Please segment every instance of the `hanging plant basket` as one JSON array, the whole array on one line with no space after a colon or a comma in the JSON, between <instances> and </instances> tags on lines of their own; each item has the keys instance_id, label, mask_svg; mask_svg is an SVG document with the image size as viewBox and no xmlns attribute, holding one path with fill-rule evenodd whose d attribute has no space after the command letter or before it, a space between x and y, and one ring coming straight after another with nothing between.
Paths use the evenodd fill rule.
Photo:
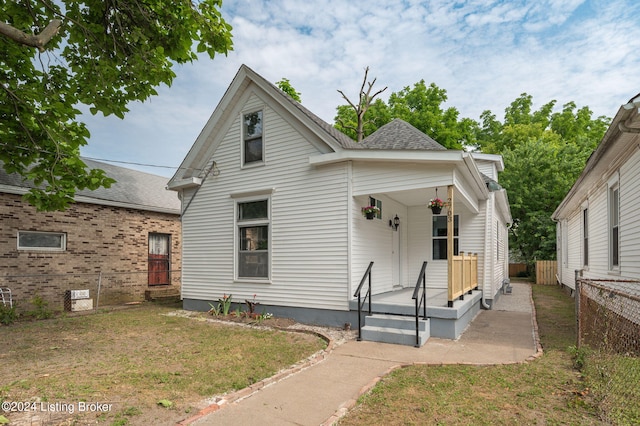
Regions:
<instances>
[{"instance_id":1,"label":"hanging plant basket","mask_svg":"<svg viewBox=\"0 0 640 426\"><path fill-rule=\"evenodd\" d=\"M440 214L443 207L444 207L445 203L441 199L436 197L436 198L430 200L428 204L428 208L432 210L433 214Z\"/></svg>"},{"instance_id":2,"label":"hanging plant basket","mask_svg":"<svg viewBox=\"0 0 640 426\"><path fill-rule=\"evenodd\" d=\"M367 220L371 220L375 218L375 217L380 211L380 209L376 206L366 206L361 209L364 216L365 216Z\"/></svg>"}]
</instances>

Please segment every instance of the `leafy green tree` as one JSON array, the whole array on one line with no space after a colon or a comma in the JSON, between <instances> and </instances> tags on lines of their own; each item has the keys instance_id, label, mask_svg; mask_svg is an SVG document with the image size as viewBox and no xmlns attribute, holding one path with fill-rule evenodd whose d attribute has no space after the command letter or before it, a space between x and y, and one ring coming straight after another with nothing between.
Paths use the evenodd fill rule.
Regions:
<instances>
[{"instance_id":1,"label":"leafy green tree","mask_svg":"<svg viewBox=\"0 0 640 426\"><path fill-rule=\"evenodd\" d=\"M506 168L500 176L500 182L507 190L514 222L510 236L510 245L517 255L532 263L536 259L556 259L556 227L550 216L567 193L583 169L586 161L601 139L608 126L609 120L605 117L593 118L588 106L578 109L573 101L565 104L560 112L553 112L555 101L548 102L535 112L532 107L532 97L524 93L506 108L504 122L500 123L490 111L485 111L481 116L482 121L478 135L478 140L483 152L502 154Z\"/></svg>"},{"instance_id":2,"label":"leafy green tree","mask_svg":"<svg viewBox=\"0 0 640 426\"><path fill-rule=\"evenodd\" d=\"M443 104L447 99L446 91L438 87L432 82L428 87L423 79L412 87L407 86L400 91L391 94L387 104L379 99L372 103L366 112L363 135L366 137L374 132L380 127L396 118L404 120L431 137L447 148L454 149L472 148L476 146L476 134L478 130L478 124L475 120L459 117L459 112L455 107L443 108ZM338 107L335 119L335 127L349 136L357 140L353 135L352 127L354 126L356 116L353 112L353 108L343 105Z\"/></svg>"},{"instance_id":3,"label":"leafy green tree","mask_svg":"<svg viewBox=\"0 0 640 426\"><path fill-rule=\"evenodd\" d=\"M197 53L206 53L212 58L218 53L227 53L232 48L230 27L220 15L221 0L179 0L168 2L161 0L106 1L100 0L40 0L0 1L0 94L0 160L8 173L16 172L38 185L25 198L41 210L64 209L72 200L77 189L108 187L113 181L100 170L88 170L80 158L80 147L87 144L90 134L85 124L80 121L81 109L87 108L93 114L114 115L123 119L130 101L143 101L157 93L155 88L161 84L170 85L176 75L172 69L174 63L183 64L197 59Z\"/></svg>"},{"instance_id":4,"label":"leafy green tree","mask_svg":"<svg viewBox=\"0 0 640 426\"><path fill-rule=\"evenodd\" d=\"M277 87L284 92L288 94L291 98L300 103L301 101L301 93L296 91L296 90L291 84L289 80L283 77L280 81L276 82Z\"/></svg>"}]
</instances>

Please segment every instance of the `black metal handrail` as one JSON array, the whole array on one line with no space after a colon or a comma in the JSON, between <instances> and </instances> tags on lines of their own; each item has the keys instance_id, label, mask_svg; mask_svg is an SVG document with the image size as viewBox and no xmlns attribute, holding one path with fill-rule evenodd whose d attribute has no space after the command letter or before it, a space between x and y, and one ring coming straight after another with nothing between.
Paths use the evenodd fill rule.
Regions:
<instances>
[{"instance_id":1,"label":"black metal handrail","mask_svg":"<svg viewBox=\"0 0 640 426\"><path fill-rule=\"evenodd\" d=\"M362 314L361 316L362 308L368 297L369 302L368 307L368 314L371 315L371 270L374 263L375 262L371 261L361 280L359 285L355 293L354 292L354 297L358 297L358 336L357 340L361 342L361 329L362 327L361 322ZM367 280L368 277L368 289L364 297L364 300L361 301L361 296L362 288L364 284Z\"/></svg>"},{"instance_id":2,"label":"black metal handrail","mask_svg":"<svg viewBox=\"0 0 640 426\"><path fill-rule=\"evenodd\" d=\"M415 300L415 315L416 337L416 342L415 346L419 348L419 316L420 308L422 305L423 311L423 319L426 318L426 269L428 262L424 261L417 280L413 294L412 299ZM422 288L422 294L420 297L420 291Z\"/></svg>"}]
</instances>

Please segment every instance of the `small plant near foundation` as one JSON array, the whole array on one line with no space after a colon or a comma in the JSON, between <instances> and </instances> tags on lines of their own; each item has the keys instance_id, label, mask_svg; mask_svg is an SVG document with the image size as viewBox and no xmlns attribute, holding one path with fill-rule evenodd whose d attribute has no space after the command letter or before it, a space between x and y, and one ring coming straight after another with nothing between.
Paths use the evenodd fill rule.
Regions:
<instances>
[{"instance_id":1,"label":"small plant near foundation","mask_svg":"<svg viewBox=\"0 0 640 426\"><path fill-rule=\"evenodd\" d=\"M255 313L255 309L258 304L260 303L256 301L257 294L253 294L253 299L249 300L246 299L245 302L248 308L248 312L247 312L249 317L254 317Z\"/></svg>"},{"instance_id":2,"label":"small plant near foundation","mask_svg":"<svg viewBox=\"0 0 640 426\"><path fill-rule=\"evenodd\" d=\"M11 306L7 306L3 304L0 304L0 324L7 325L13 324L17 320L18 316L15 305Z\"/></svg>"},{"instance_id":3,"label":"small plant near foundation","mask_svg":"<svg viewBox=\"0 0 640 426\"><path fill-rule=\"evenodd\" d=\"M224 294L222 298L218 299L218 304L215 306L210 303L209 304L211 308L209 311L210 314L214 316L220 316L218 315L228 316L229 312L232 302L232 294L228 295Z\"/></svg>"},{"instance_id":4,"label":"small plant near foundation","mask_svg":"<svg viewBox=\"0 0 640 426\"><path fill-rule=\"evenodd\" d=\"M32 298L30 302L34 306L34 310L28 312L27 315L32 317L36 319L48 319L52 317L54 313L49 307L49 302L43 299L41 295L37 295Z\"/></svg>"}]
</instances>

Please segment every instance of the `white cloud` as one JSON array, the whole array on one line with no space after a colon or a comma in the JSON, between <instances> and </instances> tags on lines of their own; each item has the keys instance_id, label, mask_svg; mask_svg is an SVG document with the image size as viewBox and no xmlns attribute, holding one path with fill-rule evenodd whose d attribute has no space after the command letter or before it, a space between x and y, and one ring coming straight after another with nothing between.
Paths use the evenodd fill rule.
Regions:
<instances>
[{"instance_id":1,"label":"white cloud","mask_svg":"<svg viewBox=\"0 0 640 426\"><path fill-rule=\"evenodd\" d=\"M481 112L488 109L501 118L506 107L523 92L531 93L536 108L556 98L558 107L572 100L580 107L587 105L598 115L613 116L620 105L640 91L637 84L640 79L640 30L637 25L640 5L633 0L544 0L493 1L489 0L373 1L365 2L279 0L275 1L238 0L224 3L223 16L233 26L234 50L226 57L220 54L212 61L207 58L177 69L178 76L171 89L161 88L159 96L144 104L134 105L124 121L91 117L88 123L92 132L90 146L82 152L97 157L161 164L179 164L227 88L240 65L244 63L272 82L287 78L302 95L303 105L331 123L337 106L344 103L337 91L341 89L349 96L357 96L365 66L370 66L370 78L378 77L376 88L389 87L382 98L424 79L428 83L434 82L448 93L448 106L456 106L463 116L478 119Z\"/></svg>"}]
</instances>

